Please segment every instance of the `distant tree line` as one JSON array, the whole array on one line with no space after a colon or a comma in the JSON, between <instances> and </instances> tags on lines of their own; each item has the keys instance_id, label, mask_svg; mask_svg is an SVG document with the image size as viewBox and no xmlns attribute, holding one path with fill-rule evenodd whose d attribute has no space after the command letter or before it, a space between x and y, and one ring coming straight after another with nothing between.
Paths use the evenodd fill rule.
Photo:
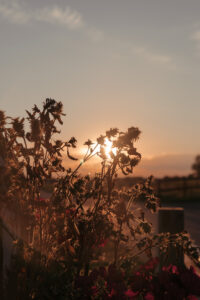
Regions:
<instances>
[{"instance_id":1,"label":"distant tree line","mask_svg":"<svg viewBox=\"0 0 200 300\"><path fill-rule=\"evenodd\" d=\"M200 177L200 155L197 155L195 159L195 161L192 165L192 170L194 171L194 175L197 177Z\"/></svg>"}]
</instances>

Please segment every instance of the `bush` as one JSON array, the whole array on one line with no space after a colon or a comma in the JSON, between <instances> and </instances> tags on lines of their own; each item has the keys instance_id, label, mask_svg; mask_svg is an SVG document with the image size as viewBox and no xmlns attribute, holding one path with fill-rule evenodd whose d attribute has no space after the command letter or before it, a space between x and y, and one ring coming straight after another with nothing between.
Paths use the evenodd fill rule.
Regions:
<instances>
[{"instance_id":1,"label":"bush","mask_svg":"<svg viewBox=\"0 0 200 300\"><path fill-rule=\"evenodd\" d=\"M6 175L6 187L1 194L1 204L10 210L14 211L23 218L26 230L23 241L19 240L15 241L16 250L6 283L7 291L7 297L18 299L132 299L139 296L149 300L152 294L157 298L157 287L153 288L154 274L152 267L156 260L151 260L149 269L143 266L148 274L138 271L145 259L152 258L152 248L160 246L163 252L167 251L168 246L172 239L170 234L152 235L152 225L146 220L144 212L133 205L143 198L145 208L155 212L159 203L158 199L154 196L150 177L146 182L135 185L125 191L119 191L115 189L115 182L119 172L125 175L130 175L141 159L141 155L134 146L140 135L140 130L136 127L132 127L123 133L116 128L112 128L97 138L95 144L90 140L85 141L86 152L82 160L78 161L72 151L76 146L78 141L73 137L66 141L62 141L56 138L60 132L57 127L57 123L62 124L63 108L61 103L51 99L46 99L41 110L35 105L31 112L27 111L27 120L29 124L29 131L25 132L25 119L6 117L4 112L0 112L0 154L5 170L4 175L0 180L5 181ZM198 263L198 249L193 247L185 233L174 235L173 243L181 245L188 254ZM99 157L101 170L93 176L88 175L84 176L80 173L81 167L95 156ZM41 192L51 179L54 186L49 199L41 198ZM74 170L63 166L63 157L64 153L77 164ZM13 296L8 296L11 291ZM187 290L184 295L188 296Z\"/></svg>"}]
</instances>

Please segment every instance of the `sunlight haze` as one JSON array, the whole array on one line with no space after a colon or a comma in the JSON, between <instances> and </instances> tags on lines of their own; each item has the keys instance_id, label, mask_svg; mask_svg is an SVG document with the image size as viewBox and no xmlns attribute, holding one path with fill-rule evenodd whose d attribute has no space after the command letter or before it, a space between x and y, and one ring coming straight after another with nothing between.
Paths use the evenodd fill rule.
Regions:
<instances>
[{"instance_id":1,"label":"sunlight haze","mask_svg":"<svg viewBox=\"0 0 200 300\"><path fill-rule=\"evenodd\" d=\"M88 138L94 140L110 128L116 127L123 131L132 126L138 127L143 132L136 146L144 158L135 173L147 175L152 172L159 176L168 175L184 175L191 172L190 168L195 156L200 150L199 130L200 126L200 90L199 86L200 70L200 2L193 0L171 0L167 1L153 0L146 1L92 0L56 0L31 0L0 0L0 37L1 45L0 66L0 108L12 116L25 116L25 109L30 109L35 103L40 107L44 98L53 98L63 103L66 115L62 131L62 138L66 140L72 136L76 137L80 148Z\"/></svg>"}]
</instances>

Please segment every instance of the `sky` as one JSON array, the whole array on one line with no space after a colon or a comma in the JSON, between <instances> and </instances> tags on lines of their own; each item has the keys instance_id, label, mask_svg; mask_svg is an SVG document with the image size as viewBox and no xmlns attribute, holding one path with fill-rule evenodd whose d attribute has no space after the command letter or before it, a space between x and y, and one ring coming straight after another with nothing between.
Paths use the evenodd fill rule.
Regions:
<instances>
[{"instance_id":1,"label":"sky","mask_svg":"<svg viewBox=\"0 0 200 300\"><path fill-rule=\"evenodd\" d=\"M142 132L137 148L143 154L143 162L135 173L147 175L153 172L156 176L173 175L183 175L191 173L190 167L196 154L200 153L200 140L199 136L200 122L200 16L200 0L170 0L166 1L154 0L42 0L0 0L0 108L12 116L24 116L25 109L30 109L34 104L41 105L45 98L53 98L63 103L66 115L62 131L62 138L67 140L71 136L77 137L79 147L89 138L93 140L112 126L124 131L131 126L138 126Z\"/></svg>"}]
</instances>

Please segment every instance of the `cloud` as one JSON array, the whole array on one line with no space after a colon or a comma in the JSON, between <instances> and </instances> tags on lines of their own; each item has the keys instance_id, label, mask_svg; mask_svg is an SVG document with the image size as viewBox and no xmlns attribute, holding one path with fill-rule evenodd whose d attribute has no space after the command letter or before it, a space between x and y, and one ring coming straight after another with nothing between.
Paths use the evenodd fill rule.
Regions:
<instances>
[{"instance_id":1,"label":"cloud","mask_svg":"<svg viewBox=\"0 0 200 300\"><path fill-rule=\"evenodd\" d=\"M26 24L30 22L40 22L58 25L65 27L69 30L78 30L85 34L88 38L94 42L98 42L103 40L104 36L103 32L99 30L88 25L83 19L82 15L78 11L74 10L69 6L61 7L57 5L45 7L38 8L34 10L31 10L18 1L17 0L5 1L0 0L0 16L2 17L11 23L20 24Z\"/></svg>"},{"instance_id":2,"label":"cloud","mask_svg":"<svg viewBox=\"0 0 200 300\"><path fill-rule=\"evenodd\" d=\"M143 47L137 47L133 46L132 49L133 53L138 55L145 59L147 61L151 63L155 63L160 65L164 65L170 68L171 69L175 69L175 65L174 65L172 60L170 56L158 54L159 53L153 53L147 49Z\"/></svg>"},{"instance_id":3,"label":"cloud","mask_svg":"<svg viewBox=\"0 0 200 300\"><path fill-rule=\"evenodd\" d=\"M33 18L33 19L49 23L58 24L66 26L71 29L80 28L84 26L84 21L83 23L82 17L80 13L74 10L73 10L68 6L67 6L63 9L57 6L54 6L50 8L44 8L34 13Z\"/></svg>"},{"instance_id":4,"label":"cloud","mask_svg":"<svg viewBox=\"0 0 200 300\"><path fill-rule=\"evenodd\" d=\"M9 3L9 1L7 2L0 2L0 15L5 19L6 19L12 23L20 24L24 24L28 22L29 21L31 17L30 14L25 11L18 3L14 1Z\"/></svg>"},{"instance_id":5,"label":"cloud","mask_svg":"<svg viewBox=\"0 0 200 300\"><path fill-rule=\"evenodd\" d=\"M46 7L31 11L25 8L23 5L16 1L8 2L0 2L0 15L4 18L13 23L22 24L27 23L30 21L38 21L50 23L55 24L63 25L71 29L79 28L84 26L81 14L67 6L64 8L55 5L51 7Z\"/></svg>"},{"instance_id":6,"label":"cloud","mask_svg":"<svg viewBox=\"0 0 200 300\"><path fill-rule=\"evenodd\" d=\"M68 6L60 7L57 5L46 7L39 8L34 10L27 9L24 5L16 0L7 1L3 2L0 0L0 16L12 23L19 24L25 24L31 22L40 22L58 25L65 27L69 30L79 30L93 42L99 42L103 40L104 36L103 32L99 30L88 25L83 19L82 15L77 11Z\"/></svg>"}]
</instances>

